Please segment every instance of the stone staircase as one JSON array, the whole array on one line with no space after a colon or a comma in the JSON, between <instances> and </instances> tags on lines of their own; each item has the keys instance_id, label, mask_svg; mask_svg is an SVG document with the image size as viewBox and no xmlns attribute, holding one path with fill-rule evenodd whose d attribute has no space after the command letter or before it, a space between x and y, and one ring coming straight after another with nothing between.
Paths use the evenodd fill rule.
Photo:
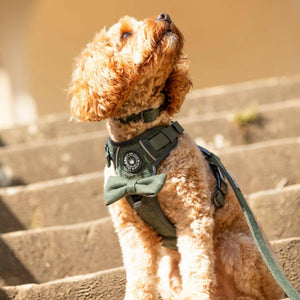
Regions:
<instances>
[{"instance_id":1,"label":"stone staircase","mask_svg":"<svg viewBox=\"0 0 300 300\"><path fill-rule=\"evenodd\" d=\"M107 137L103 123L80 124L68 122L68 115L47 116L30 125L14 127L0 131L0 247L0 299L32 300L43 299L90 299L121 300L124 294L125 278L120 249L107 209L102 200L103 185L104 147ZM190 93L180 113L176 118L198 143L217 153L238 182L266 233L269 237L287 275L295 287L300 291L300 160L300 75L286 78L275 78L201 90L195 90Z\"/></svg>"}]
</instances>

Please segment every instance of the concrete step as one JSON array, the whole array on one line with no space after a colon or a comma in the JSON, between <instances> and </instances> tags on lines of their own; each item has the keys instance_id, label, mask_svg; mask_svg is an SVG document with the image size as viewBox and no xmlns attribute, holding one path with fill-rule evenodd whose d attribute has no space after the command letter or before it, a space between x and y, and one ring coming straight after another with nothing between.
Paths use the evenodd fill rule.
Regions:
<instances>
[{"instance_id":1,"label":"concrete step","mask_svg":"<svg viewBox=\"0 0 300 300\"><path fill-rule=\"evenodd\" d=\"M69 300L84 299L103 299L116 300L123 299L125 288L125 274L123 268L118 268L86 275L76 276L42 284L34 284L6 287L0 290L0 299L11 299L18 300L37 299L41 300L46 299ZM300 265L294 263L300 255L300 238L292 238L274 242L272 243L276 254L278 255L281 263L287 275L296 288L300 290L299 280L298 280L296 275L300 273Z\"/></svg>"},{"instance_id":2,"label":"concrete step","mask_svg":"<svg viewBox=\"0 0 300 300\"><path fill-rule=\"evenodd\" d=\"M257 80L253 81L199 90L193 90L188 96L180 112L177 117L183 117L221 111L238 111L245 108L265 104L272 104L300 97L300 75L295 76ZM51 115L44 117L29 125L22 125L0 130L0 146L23 143L40 140L44 140L87 132L102 130L105 122L80 124L67 122L70 116L68 113L57 115Z\"/></svg>"},{"instance_id":3,"label":"concrete step","mask_svg":"<svg viewBox=\"0 0 300 300\"><path fill-rule=\"evenodd\" d=\"M118 241L113 228L110 218L107 217L102 219L75 225L48 227L49 228L22 231L2 234L0 246L0 253L3 257L0 256L0 285L12 285L24 283L26 279L35 282L44 282L68 276L93 272L107 268L116 267L121 265L121 255ZM300 236L299 227L299 210L296 209L300 207L300 185L293 187L287 187L281 191L273 192L274 197L268 199L268 196L273 195L271 191L262 192L258 194L250 195L250 203L258 219L265 231L267 235L275 239L282 237L291 237ZM274 214L274 209L278 208L286 200L276 214ZM290 217L294 217L294 222L289 221ZM260 203L263 196L265 203Z\"/></svg>"},{"instance_id":4,"label":"concrete step","mask_svg":"<svg viewBox=\"0 0 300 300\"><path fill-rule=\"evenodd\" d=\"M26 283L40 283L49 281L64 277L90 273L116 267L123 265L118 241L111 222L110 218L104 218L99 220L75 225L59 226L2 234L0 242L0 286L11 285L16 285Z\"/></svg>"},{"instance_id":5,"label":"concrete step","mask_svg":"<svg viewBox=\"0 0 300 300\"><path fill-rule=\"evenodd\" d=\"M0 130L0 146L19 144L38 141L45 141L51 139L88 132L103 130L105 129L105 122L78 123L74 121L72 123L70 120L70 113L61 113L63 114L51 115L45 116L30 124L26 125L18 125L13 127Z\"/></svg>"},{"instance_id":6,"label":"concrete step","mask_svg":"<svg viewBox=\"0 0 300 300\"><path fill-rule=\"evenodd\" d=\"M299 169L300 155L300 138L292 138L290 139L286 139L270 141L248 145L239 146L220 152L220 157L224 165L236 180L245 194L252 193L256 191L273 189L277 187L299 183L300 175Z\"/></svg>"},{"instance_id":7,"label":"concrete step","mask_svg":"<svg viewBox=\"0 0 300 300\"><path fill-rule=\"evenodd\" d=\"M220 111L239 110L253 105L270 104L300 97L300 74L294 76L274 78L270 78L251 81L228 85L196 90L191 91L181 110L182 114L187 115L204 114L204 113Z\"/></svg>"},{"instance_id":8,"label":"concrete step","mask_svg":"<svg viewBox=\"0 0 300 300\"><path fill-rule=\"evenodd\" d=\"M16 145L0 149L0 186L19 185L23 185L31 183L69 176L99 171L103 169L105 164L102 155L104 158L104 146L107 140L107 134L101 133L91 133L83 135L66 137L63 139L38 142L33 144Z\"/></svg>"},{"instance_id":9,"label":"concrete step","mask_svg":"<svg viewBox=\"0 0 300 300\"><path fill-rule=\"evenodd\" d=\"M300 270L300 237L295 238L289 238L272 242L272 246L274 250L274 252L277 256L285 273L290 281L296 289L300 292L300 282L299 278Z\"/></svg>"},{"instance_id":10,"label":"concrete step","mask_svg":"<svg viewBox=\"0 0 300 300\"><path fill-rule=\"evenodd\" d=\"M0 233L58 225L66 225L94 220L108 216L108 211L102 199L103 187L103 172L98 172L63 178L22 186L0 189Z\"/></svg>"},{"instance_id":11,"label":"concrete step","mask_svg":"<svg viewBox=\"0 0 300 300\"><path fill-rule=\"evenodd\" d=\"M260 142L268 140L299 136L300 132L300 124L299 120L300 110L300 98L280 103L268 104L246 109L240 112L226 112L208 113L204 115L196 115L177 119L185 129L198 143L213 149L222 149L237 145ZM235 119L244 114L248 115L248 123L242 124Z\"/></svg>"},{"instance_id":12,"label":"concrete step","mask_svg":"<svg viewBox=\"0 0 300 300\"><path fill-rule=\"evenodd\" d=\"M31 284L7 287L0 289L0 300L8 300L12 299L17 300L47 300L51 299L60 300L91 300L95 299L112 300L118 300L123 299L125 290L126 279L125 278L125 273L123 267L117 268L90 274L71 277L50 282L42 284Z\"/></svg>"},{"instance_id":13,"label":"concrete step","mask_svg":"<svg viewBox=\"0 0 300 300\"><path fill-rule=\"evenodd\" d=\"M252 193L256 191L273 189L277 187L296 184L300 182L300 174L299 169L300 157L300 138L288 138L290 139L275 140L247 145L233 147L227 150L223 150L218 154L224 165L230 172L236 180L245 194Z\"/></svg>"},{"instance_id":14,"label":"concrete step","mask_svg":"<svg viewBox=\"0 0 300 300\"><path fill-rule=\"evenodd\" d=\"M259 192L251 194L247 197L248 202L256 217L262 226L269 239L274 240L292 237L300 237L300 184L289 186L282 189L277 189Z\"/></svg>"},{"instance_id":15,"label":"concrete step","mask_svg":"<svg viewBox=\"0 0 300 300\"><path fill-rule=\"evenodd\" d=\"M63 140L55 143L49 142L34 146L24 145L20 147L10 147L0 150L0 162L4 179L2 185L8 183L18 185L32 184L31 183L87 173L96 172L103 169L105 165L104 146L107 137L88 134L90 136L66 138ZM296 166L299 161L300 151L300 138L286 138L288 139L277 140L234 147L227 150L220 151L220 156L223 160L225 165L235 176L245 193L250 193L255 191L275 188L279 181L285 179L289 185L300 182L299 168Z\"/></svg>"}]
</instances>

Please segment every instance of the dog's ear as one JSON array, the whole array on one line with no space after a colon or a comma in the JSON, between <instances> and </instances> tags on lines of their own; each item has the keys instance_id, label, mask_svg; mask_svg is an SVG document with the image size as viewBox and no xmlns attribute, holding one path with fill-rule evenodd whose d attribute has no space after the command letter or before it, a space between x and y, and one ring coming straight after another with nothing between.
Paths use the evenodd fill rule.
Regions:
<instances>
[{"instance_id":1,"label":"dog's ear","mask_svg":"<svg viewBox=\"0 0 300 300\"><path fill-rule=\"evenodd\" d=\"M72 118L82 121L98 121L113 116L116 111L131 94L135 80L136 75L136 71L126 58L120 55L115 47L110 40L105 29L96 35L92 43L88 44L86 48L82 52L76 63L72 76L72 81L68 92L72 95L71 108Z\"/></svg>"},{"instance_id":2,"label":"dog's ear","mask_svg":"<svg viewBox=\"0 0 300 300\"><path fill-rule=\"evenodd\" d=\"M164 89L164 93L166 97L165 104L165 110L171 115L172 115L178 112L192 84L189 75L189 67L188 62L186 58L181 58L175 67L170 74L168 78Z\"/></svg>"}]
</instances>

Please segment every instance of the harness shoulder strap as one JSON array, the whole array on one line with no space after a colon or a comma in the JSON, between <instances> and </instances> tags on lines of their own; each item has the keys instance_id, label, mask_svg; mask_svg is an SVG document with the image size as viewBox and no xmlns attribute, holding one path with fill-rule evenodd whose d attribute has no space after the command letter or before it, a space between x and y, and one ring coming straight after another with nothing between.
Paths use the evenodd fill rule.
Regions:
<instances>
[{"instance_id":1,"label":"harness shoulder strap","mask_svg":"<svg viewBox=\"0 0 300 300\"><path fill-rule=\"evenodd\" d=\"M227 189L228 190L224 175L218 164L215 163L209 159L209 158L211 154L208 150L200 146L197 146L204 155L214 175L216 182L215 192L213 194L211 199L216 208L220 208L224 205L225 201L225 197L227 193Z\"/></svg>"}]
</instances>

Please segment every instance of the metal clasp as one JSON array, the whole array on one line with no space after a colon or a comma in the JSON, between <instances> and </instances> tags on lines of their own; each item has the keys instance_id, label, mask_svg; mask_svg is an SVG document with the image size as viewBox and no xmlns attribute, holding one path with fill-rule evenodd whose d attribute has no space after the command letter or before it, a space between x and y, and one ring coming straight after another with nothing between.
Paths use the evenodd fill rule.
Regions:
<instances>
[{"instance_id":1,"label":"metal clasp","mask_svg":"<svg viewBox=\"0 0 300 300\"><path fill-rule=\"evenodd\" d=\"M108 144L105 144L105 154L106 162L109 169L111 165L111 160L112 160L109 150Z\"/></svg>"}]
</instances>

